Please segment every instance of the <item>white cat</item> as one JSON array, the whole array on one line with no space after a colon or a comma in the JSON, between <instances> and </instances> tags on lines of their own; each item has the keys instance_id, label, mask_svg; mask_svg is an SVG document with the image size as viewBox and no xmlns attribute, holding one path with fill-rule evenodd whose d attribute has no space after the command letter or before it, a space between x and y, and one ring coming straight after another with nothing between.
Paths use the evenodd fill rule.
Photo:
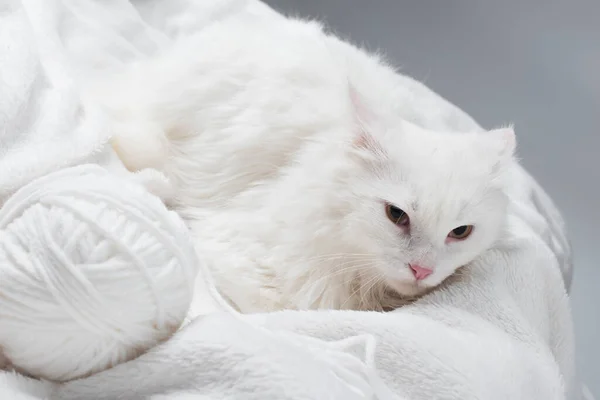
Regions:
<instances>
[{"instance_id":1,"label":"white cat","mask_svg":"<svg viewBox=\"0 0 600 400\"><path fill-rule=\"evenodd\" d=\"M410 96L399 99L392 89L398 75L376 57L326 34L317 23L284 19L266 24L261 21L218 22L195 37L180 41L175 48L94 86L93 93L114 117L116 134L112 144L130 171L151 167L163 171L176 187L174 206L187 221L195 237L200 255L210 263L218 288L243 312L296 309L335 308L378 310L398 306L436 286L494 244L502 232L508 202L504 192L504 168L513 162L514 134L510 127L485 133L446 134L409 122L411 109L427 105L412 104Z\"/></svg>"}]
</instances>

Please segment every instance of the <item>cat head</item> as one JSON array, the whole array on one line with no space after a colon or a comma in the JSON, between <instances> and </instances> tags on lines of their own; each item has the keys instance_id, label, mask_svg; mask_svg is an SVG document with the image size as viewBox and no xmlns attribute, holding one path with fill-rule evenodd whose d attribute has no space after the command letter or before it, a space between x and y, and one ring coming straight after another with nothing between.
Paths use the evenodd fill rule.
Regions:
<instances>
[{"instance_id":1,"label":"cat head","mask_svg":"<svg viewBox=\"0 0 600 400\"><path fill-rule=\"evenodd\" d=\"M503 128L481 133L438 132L424 129L408 122L399 120L390 127L362 121L351 149L351 156L358 169L352 180L353 193L344 231L349 233L345 240L352 241L361 253L369 254L370 264L389 286L405 296L417 295L439 284L462 266L474 260L497 240L503 228L508 200L505 193L504 172L513 160L515 137L513 128Z\"/></svg>"}]
</instances>

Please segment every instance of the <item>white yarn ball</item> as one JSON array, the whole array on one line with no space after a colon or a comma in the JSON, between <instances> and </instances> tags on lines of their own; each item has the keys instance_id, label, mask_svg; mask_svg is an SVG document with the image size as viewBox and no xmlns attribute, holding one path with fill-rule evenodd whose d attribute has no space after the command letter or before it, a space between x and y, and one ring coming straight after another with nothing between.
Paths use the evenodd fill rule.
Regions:
<instances>
[{"instance_id":1,"label":"white yarn ball","mask_svg":"<svg viewBox=\"0 0 600 400\"><path fill-rule=\"evenodd\" d=\"M16 369L34 376L56 381L63 381L85 376L132 358L163 340L175 331L184 320L193 296L194 281L198 272L199 264L186 227L181 219L141 186L127 179L114 176L99 166L85 165L60 171L34 181L14 194L0 210L0 348Z\"/></svg>"}]
</instances>

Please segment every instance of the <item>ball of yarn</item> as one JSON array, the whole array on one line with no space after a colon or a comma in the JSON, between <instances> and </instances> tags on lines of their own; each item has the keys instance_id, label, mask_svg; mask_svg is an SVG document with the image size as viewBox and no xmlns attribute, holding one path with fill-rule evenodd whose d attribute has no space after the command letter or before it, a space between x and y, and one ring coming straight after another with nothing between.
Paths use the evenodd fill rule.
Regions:
<instances>
[{"instance_id":1,"label":"ball of yarn","mask_svg":"<svg viewBox=\"0 0 600 400\"><path fill-rule=\"evenodd\" d=\"M132 358L170 336L184 320L193 295L194 282L198 269L198 261L186 227L181 219L141 186L124 177L116 177L97 165L86 165L65 169L36 180L15 193L0 209L0 349L17 370L34 376L56 381L63 381L86 376Z\"/></svg>"}]
</instances>

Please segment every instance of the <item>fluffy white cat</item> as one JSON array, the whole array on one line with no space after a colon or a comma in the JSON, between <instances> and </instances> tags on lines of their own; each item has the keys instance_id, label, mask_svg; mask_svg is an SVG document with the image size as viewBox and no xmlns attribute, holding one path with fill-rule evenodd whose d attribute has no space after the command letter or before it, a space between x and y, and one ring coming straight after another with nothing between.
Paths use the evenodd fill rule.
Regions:
<instances>
[{"instance_id":1,"label":"fluffy white cat","mask_svg":"<svg viewBox=\"0 0 600 400\"><path fill-rule=\"evenodd\" d=\"M114 147L125 165L133 171L151 167L163 171L175 187L173 205L187 221L195 237L199 254L209 262L219 290L243 312L322 308L378 310L399 306L431 289L493 245L502 233L506 210L505 167L513 162L514 134L510 127L483 133L447 134L410 120L410 110L427 104L413 104L410 93L400 98L392 88L400 77L380 59L327 34L314 22L283 19L279 21L226 21L213 24L194 37L181 40L174 48L93 86L93 93L115 119Z\"/></svg>"}]
</instances>

